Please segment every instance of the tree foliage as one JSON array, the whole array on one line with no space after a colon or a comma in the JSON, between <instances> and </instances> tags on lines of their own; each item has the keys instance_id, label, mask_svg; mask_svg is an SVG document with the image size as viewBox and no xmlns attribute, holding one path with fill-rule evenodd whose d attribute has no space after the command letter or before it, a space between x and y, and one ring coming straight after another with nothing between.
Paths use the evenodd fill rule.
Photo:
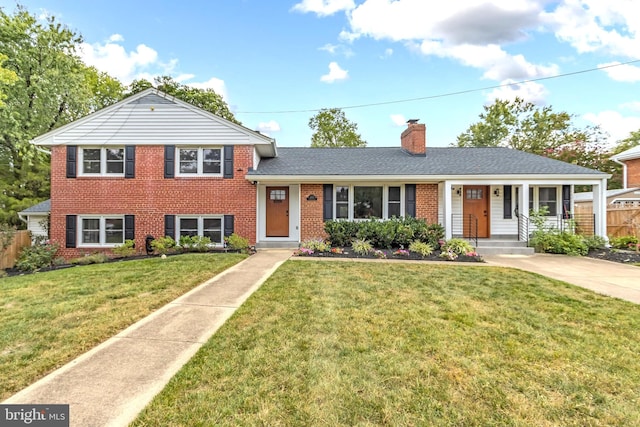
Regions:
<instances>
[{"instance_id":1,"label":"tree foliage","mask_svg":"<svg viewBox=\"0 0 640 427\"><path fill-rule=\"evenodd\" d=\"M31 139L92 112L112 102L113 92L118 86L117 81L86 66L75 53L82 37L57 22L53 16L42 22L19 6L12 16L0 9L0 51L7 57L2 66L16 77L11 84L2 84L0 91L7 94L0 112L0 221L22 226L17 217L17 212L49 197L49 156L29 143Z\"/></svg>"},{"instance_id":2,"label":"tree foliage","mask_svg":"<svg viewBox=\"0 0 640 427\"><path fill-rule=\"evenodd\" d=\"M170 76L161 76L154 79L155 85L144 79L134 80L129 87L129 95L138 93L151 87L155 87L160 90L183 101L210 112L237 124L241 124L235 117L222 97L213 90L209 88L205 89L194 88L177 82Z\"/></svg>"},{"instance_id":3,"label":"tree foliage","mask_svg":"<svg viewBox=\"0 0 640 427\"><path fill-rule=\"evenodd\" d=\"M321 110L309 120L308 125L314 132L311 139L311 147L365 147L366 143L357 132L357 125L347 119L343 111L338 108L331 108Z\"/></svg>"},{"instance_id":4,"label":"tree foliage","mask_svg":"<svg viewBox=\"0 0 640 427\"><path fill-rule=\"evenodd\" d=\"M457 138L457 147L507 147L552 158L581 166L599 170L614 175L609 184L610 189L620 187L619 176L619 166L610 160L611 152L605 145L604 134L598 126L588 126L582 129L574 127L572 122L573 116L565 112L554 112L550 106L538 107L517 97L514 101L497 100L491 105L484 107L484 112L480 114L480 121L473 124Z\"/></svg>"}]
</instances>

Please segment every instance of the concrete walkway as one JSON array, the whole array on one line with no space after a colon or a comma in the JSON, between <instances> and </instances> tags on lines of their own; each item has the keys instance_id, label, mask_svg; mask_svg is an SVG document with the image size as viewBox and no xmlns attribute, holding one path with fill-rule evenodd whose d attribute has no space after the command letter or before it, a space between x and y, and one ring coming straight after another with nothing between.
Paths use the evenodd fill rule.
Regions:
<instances>
[{"instance_id":1,"label":"concrete walkway","mask_svg":"<svg viewBox=\"0 0 640 427\"><path fill-rule=\"evenodd\" d=\"M491 265L516 268L536 273L555 279L560 280L606 295L640 304L640 267L585 257L572 257L563 255L541 254L533 255L495 255L483 257Z\"/></svg>"},{"instance_id":2,"label":"concrete walkway","mask_svg":"<svg viewBox=\"0 0 640 427\"><path fill-rule=\"evenodd\" d=\"M70 425L86 427L95 426L127 426L175 374L255 290L291 255L291 250L262 250L177 299L95 348L6 400L5 404L70 404Z\"/></svg>"}]
</instances>

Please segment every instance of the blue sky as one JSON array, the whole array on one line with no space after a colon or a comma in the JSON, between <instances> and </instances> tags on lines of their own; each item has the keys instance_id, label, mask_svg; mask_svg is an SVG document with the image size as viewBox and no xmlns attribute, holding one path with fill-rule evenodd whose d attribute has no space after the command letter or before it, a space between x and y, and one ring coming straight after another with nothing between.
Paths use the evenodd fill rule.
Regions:
<instances>
[{"instance_id":1,"label":"blue sky","mask_svg":"<svg viewBox=\"0 0 640 427\"><path fill-rule=\"evenodd\" d=\"M478 118L483 106L497 98L510 99L517 95L529 101L573 114L578 127L597 124L610 134L612 143L640 128L640 62L576 75L520 84L515 83L640 59L640 0L501 0L497 1L453 0L446 2L419 0L290 0L130 1L20 0L32 14L51 15L84 37L82 59L128 84L133 78L169 75L185 84L212 88L221 93L239 120L246 126L274 136L279 146L309 146L311 134L307 120L320 108L341 107L370 146L397 146L407 119L417 118L427 125L427 145L446 146ZM393 102L501 85L505 86L455 95L403 102ZM15 1L0 0L0 5L8 12L15 10Z\"/></svg>"}]
</instances>

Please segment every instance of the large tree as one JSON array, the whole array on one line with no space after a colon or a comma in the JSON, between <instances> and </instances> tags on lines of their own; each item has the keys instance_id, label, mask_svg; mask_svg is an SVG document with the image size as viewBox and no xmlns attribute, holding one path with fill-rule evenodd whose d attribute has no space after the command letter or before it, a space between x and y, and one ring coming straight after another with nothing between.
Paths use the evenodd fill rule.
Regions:
<instances>
[{"instance_id":1,"label":"large tree","mask_svg":"<svg viewBox=\"0 0 640 427\"><path fill-rule=\"evenodd\" d=\"M513 101L497 100L492 104L484 107L484 112L480 114L480 121L473 124L457 138L457 147L492 147L503 146L552 158L616 175L617 167L609 158L611 154L605 144L604 134L598 126L578 128L572 124L573 116L565 112L554 112L551 106L540 107L517 98ZM609 183L609 188L616 188L620 185L616 178Z\"/></svg>"},{"instance_id":2,"label":"large tree","mask_svg":"<svg viewBox=\"0 0 640 427\"><path fill-rule=\"evenodd\" d=\"M321 109L317 114L310 118L308 125L314 132L311 139L311 147L365 147L366 143L357 132L357 125L346 118L344 113L340 108Z\"/></svg>"},{"instance_id":3,"label":"large tree","mask_svg":"<svg viewBox=\"0 0 640 427\"><path fill-rule=\"evenodd\" d=\"M113 90L117 91L117 81L86 66L75 53L81 40L80 36L57 22L53 16L41 22L20 5L12 16L0 9L0 50L7 58L2 66L15 74L16 80L10 84L1 84L0 91L6 94L4 107L0 108L0 222L21 225L16 213L31 205L49 197L49 154L29 143L31 139L103 107L113 101Z\"/></svg>"},{"instance_id":4,"label":"large tree","mask_svg":"<svg viewBox=\"0 0 640 427\"><path fill-rule=\"evenodd\" d=\"M155 87L160 90L181 100L203 109L235 123L241 124L235 117L222 97L213 90L209 88L205 89L195 88L178 83L169 76L162 76L154 78L154 84L144 79L134 80L129 87L129 94L135 94L151 87Z\"/></svg>"}]
</instances>

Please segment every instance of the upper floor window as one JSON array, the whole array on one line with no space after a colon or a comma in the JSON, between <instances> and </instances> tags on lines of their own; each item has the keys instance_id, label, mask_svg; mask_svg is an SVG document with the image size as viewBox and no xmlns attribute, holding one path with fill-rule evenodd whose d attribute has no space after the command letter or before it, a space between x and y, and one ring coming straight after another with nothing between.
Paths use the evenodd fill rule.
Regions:
<instances>
[{"instance_id":1,"label":"upper floor window","mask_svg":"<svg viewBox=\"0 0 640 427\"><path fill-rule=\"evenodd\" d=\"M177 175L182 176L222 176L222 162L221 160L222 148L215 148L191 147L189 148L177 148L177 156L178 160L177 165L178 171Z\"/></svg>"},{"instance_id":2,"label":"upper floor window","mask_svg":"<svg viewBox=\"0 0 640 427\"><path fill-rule=\"evenodd\" d=\"M81 175L103 175L124 176L124 165L125 159L124 152L124 148L82 148L80 151Z\"/></svg>"}]
</instances>

